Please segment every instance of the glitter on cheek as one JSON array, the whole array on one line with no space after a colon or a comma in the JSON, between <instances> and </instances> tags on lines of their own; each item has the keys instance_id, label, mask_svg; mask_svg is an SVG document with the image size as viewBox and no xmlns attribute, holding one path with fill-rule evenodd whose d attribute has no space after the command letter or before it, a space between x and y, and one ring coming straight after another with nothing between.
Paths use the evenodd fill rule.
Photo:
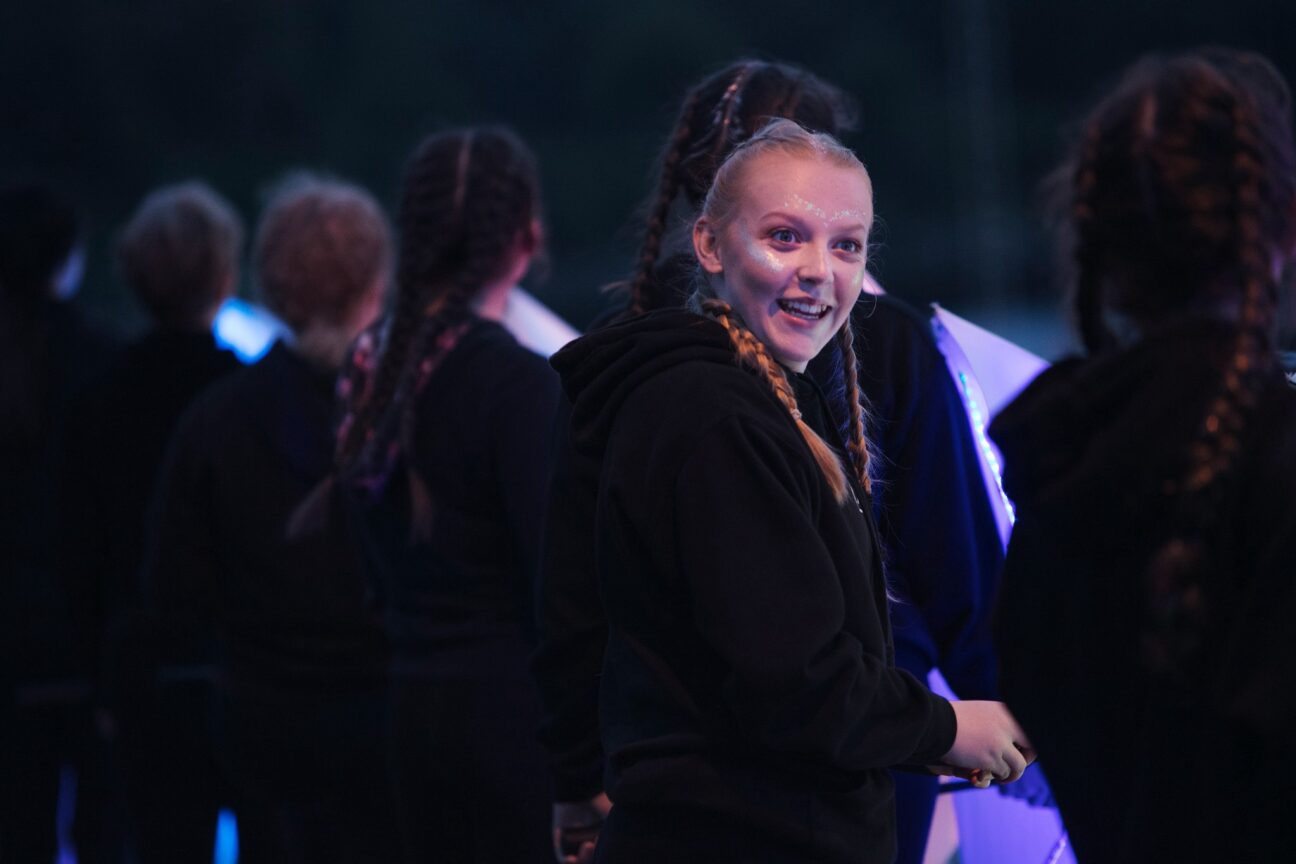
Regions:
<instances>
[{"instance_id":1,"label":"glitter on cheek","mask_svg":"<svg viewBox=\"0 0 1296 864\"><path fill-rule=\"evenodd\" d=\"M773 275L781 275L786 269L785 264L775 251L766 247L755 237L749 237L744 245L744 250L747 258L753 265Z\"/></svg>"}]
</instances>

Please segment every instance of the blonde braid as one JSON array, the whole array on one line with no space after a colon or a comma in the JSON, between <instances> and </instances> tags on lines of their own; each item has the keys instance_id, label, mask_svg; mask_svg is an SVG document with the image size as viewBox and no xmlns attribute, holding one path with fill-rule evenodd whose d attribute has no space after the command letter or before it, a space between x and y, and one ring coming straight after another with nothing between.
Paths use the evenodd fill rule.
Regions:
<instances>
[{"instance_id":1,"label":"blonde braid","mask_svg":"<svg viewBox=\"0 0 1296 864\"><path fill-rule=\"evenodd\" d=\"M842 464L836 453L802 418L793 389L782 368L774 360L766 348L753 334L734 319L731 305L717 299L710 298L701 300L700 306L703 312L712 317L725 328L736 351L739 364L758 374L762 377L791 416L830 488L838 504L845 503L849 493L849 486Z\"/></svg>"},{"instance_id":2,"label":"blonde braid","mask_svg":"<svg viewBox=\"0 0 1296 864\"><path fill-rule=\"evenodd\" d=\"M858 375L858 361L853 347L854 333L849 317L836 336L840 352L849 414L849 439L846 445L861 484L866 492L872 493L870 471L870 453L865 430L866 416Z\"/></svg>"}]
</instances>

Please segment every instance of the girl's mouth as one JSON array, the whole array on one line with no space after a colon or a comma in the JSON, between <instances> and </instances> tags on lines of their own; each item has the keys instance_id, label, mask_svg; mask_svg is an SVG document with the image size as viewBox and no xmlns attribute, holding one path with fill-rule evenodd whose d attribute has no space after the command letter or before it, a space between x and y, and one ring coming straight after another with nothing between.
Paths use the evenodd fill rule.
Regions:
<instances>
[{"instance_id":1,"label":"girl's mouth","mask_svg":"<svg viewBox=\"0 0 1296 864\"><path fill-rule=\"evenodd\" d=\"M780 309L790 315L804 320L815 321L821 320L832 310L831 306L810 301L785 299L779 298L777 302Z\"/></svg>"}]
</instances>

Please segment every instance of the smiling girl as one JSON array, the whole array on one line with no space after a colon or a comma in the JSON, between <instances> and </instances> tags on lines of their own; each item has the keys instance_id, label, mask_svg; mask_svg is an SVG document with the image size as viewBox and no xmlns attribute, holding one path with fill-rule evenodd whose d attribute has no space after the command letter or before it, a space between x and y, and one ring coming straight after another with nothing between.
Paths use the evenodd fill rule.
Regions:
<instances>
[{"instance_id":1,"label":"smiling girl","mask_svg":"<svg viewBox=\"0 0 1296 864\"><path fill-rule=\"evenodd\" d=\"M600 861L890 861L894 853L894 815L889 766L942 764L987 778L1017 779L1029 758L1029 744L1001 704L984 702L949 703L894 666L879 543L869 504L868 450L848 321L865 279L867 240L873 217L871 182L857 158L831 138L776 120L735 151L717 175L692 234L701 272L691 311L664 311L607 328L572 344L553 359L573 404L573 442L601 465L596 542L600 587L610 626L600 696L612 811L596 852ZM841 347L852 417L850 441L838 437L822 393L802 372L831 339Z\"/></svg>"}]
</instances>

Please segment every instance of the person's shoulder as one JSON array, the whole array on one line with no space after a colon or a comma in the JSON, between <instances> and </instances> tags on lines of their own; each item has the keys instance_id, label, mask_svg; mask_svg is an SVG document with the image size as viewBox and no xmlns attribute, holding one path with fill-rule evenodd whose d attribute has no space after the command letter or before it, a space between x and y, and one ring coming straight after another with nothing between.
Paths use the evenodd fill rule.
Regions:
<instances>
[{"instance_id":1,"label":"person's shoulder","mask_svg":"<svg viewBox=\"0 0 1296 864\"><path fill-rule=\"evenodd\" d=\"M734 362L724 363L699 358L684 360L644 380L627 396L620 425L654 437L695 436L703 431L725 423L764 426L781 430L786 423L770 387L755 374Z\"/></svg>"},{"instance_id":2,"label":"person's shoulder","mask_svg":"<svg viewBox=\"0 0 1296 864\"><path fill-rule=\"evenodd\" d=\"M545 360L534 352L522 345L510 331L500 322L482 318L474 318L462 325L465 329L459 338L456 348L465 356L489 353L502 362L523 365L533 365L533 360L538 358L542 364Z\"/></svg>"},{"instance_id":3,"label":"person's shoulder","mask_svg":"<svg viewBox=\"0 0 1296 864\"><path fill-rule=\"evenodd\" d=\"M249 423L265 409L260 396L269 388L271 373L270 367L272 355L268 354L252 365L239 364L213 380L196 393L179 419L175 436L218 442L234 430Z\"/></svg>"},{"instance_id":4,"label":"person's shoulder","mask_svg":"<svg viewBox=\"0 0 1296 864\"><path fill-rule=\"evenodd\" d=\"M461 338L462 359L480 368L488 377L497 381L502 385L509 385L519 381L532 382L553 380L556 387L556 374L549 365L547 358L522 345L507 328L497 322L483 319L472 322Z\"/></svg>"},{"instance_id":5,"label":"person's shoulder","mask_svg":"<svg viewBox=\"0 0 1296 864\"><path fill-rule=\"evenodd\" d=\"M888 294L863 296L851 316L857 338L863 338L869 346L889 345L892 350L902 350L906 353L931 357L941 357L932 328L930 315L924 313L907 302Z\"/></svg>"}]
</instances>

